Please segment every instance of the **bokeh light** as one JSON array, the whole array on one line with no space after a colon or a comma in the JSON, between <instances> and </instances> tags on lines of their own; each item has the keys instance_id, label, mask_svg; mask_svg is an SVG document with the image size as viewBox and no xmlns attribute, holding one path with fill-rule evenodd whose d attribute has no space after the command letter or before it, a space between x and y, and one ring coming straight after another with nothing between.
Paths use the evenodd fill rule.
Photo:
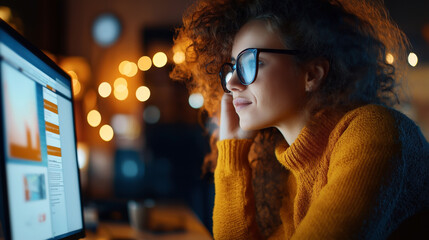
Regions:
<instances>
[{"instance_id":1,"label":"bokeh light","mask_svg":"<svg viewBox=\"0 0 429 240\"><path fill-rule=\"evenodd\" d=\"M104 98L108 97L111 93L112 92L112 88L110 84L106 82L102 82L99 86L98 88L98 92L100 96Z\"/></svg>"},{"instance_id":2,"label":"bokeh light","mask_svg":"<svg viewBox=\"0 0 429 240\"><path fill-rule=\"evenodd\" d=\"M133 178L137 176L139 172L139 168L136 162L132 159L127 159L123 161L121 165L122 174L126 177L131 178Z\"/></svg>"},{"instance_id":3,"label":"bokeh light","mask_svg":"<svg viewBox=\"0 0 429 240\"><path fill-rule=\"evenodd\" d=\"M78 77L76 73L74 72L76 71L71 70L66 72L70 75L70 77L73 79L78 79Z\"/></svg>"},{"instance_id":4,"label":"bokeh light","mask_svg":"<svg viewBox=\"0 0 429 240\"><path fill-rule=\"evenodd\" d=\"M158 122L160 119L160 111L158 107L154 106L149 106L145 108L143 115L144 121L150 124L154 124Z\"/></svg>"},{"instance_id":5,"label":"bokeh light","mask_svg":"<svg viewBox=\"0 0 429 240\"><path fill-rule=\"evenodd\" d=\"M416 54L412 52L408 55L408 63L413 67L415 67L416 66L418 62L418 58Z\"/></svg>"},{"instance_id":6,"label":"bokeh light","mask_svg":"<svg viewBox=\"0 0 429 240\"><path fill-rule=\"evenodd\" d=\"M386 56L386 62L389 64L393 64L394 60L395 60L393 55L390 53L389 52Z\"/></svg>"},{"instance_id":7,"label":"bokeh light","mask_svg":"<svg viewBox=\"0 0 429 240\"><path fill-rule=\"evenodd\" d=\"M120 63L118 68L120 73L123 75L130 77L132 77L136 75L138 71L137 65L133 62L127 61L125 60Z\"/></svg>"},{"instance_id":8,"label":"bokeh light","mask_svg":"<svg viewBox=\"0 0 429 240\"><path fill-rule=\"evenodd\" d=\"M95 127L97 127L101 122L101 114L96 110L91 110L87 115L87 120L90 126Z\"/></svg>"},{"instance_id":9,"label":"bokeh light","mask_svg":"<svg viewBox=\"0 0 429 240\"><path fill-rule=\"evenodd\" d=\"M204 103L204 97L199 93L194 93L190 95L188 100L189 104L192 108L197 109L202 107Z\"/></svg>"},{"instance_id":10,"label":"bokeh light","mask_svg":"<svg viewBox=\"0 0 429 240\"><path fill-rule=\"evenodd\" d=\"M126 90L128 85L127 80L123 78L119 77L121 78L117 78L114 82L114 87L115 91L121 92Z\"/></svg>"},{"instance_id":11,"label":"bokeh light","mask_svg":"<svg viewBox=\"0 0 429 240\"><path fill-rule=\"evenodd\" d=\"M112 116L112 120L111 123L114 130L116 134L121 135L123 135L127 133L129 127L130 119L129 121L130 117L128 115L122 114L116 114Z\"/></svg>"},{"instance_id":12,"label":"bokeh light","mask_svg":"<svg viewBox=\"0 0 429 240\"><path fill-rule=\"evenodd\" d=\"M88 146L85 143L79 142L77 144L77 153L78 165L80 169L84 169L88 164L89 154L89 150Z\"/></svg>"},{"instance_id":13,"label":"bokeh light","mask_svg":"<svg viewBox=\"0 0 429 240\"><path fill-rule=\"evenodd\" d=\"M130 67L131 69L126 76L131 77L135 76L137 74L138 70L137 64L133 62L129 62Z\"/></svg>"},{"instance_id":14,"label":"bokeh light","mask_svg":"<svg viewBox=\"0 0 429 240\"><path fill-rule=\"evenodd\" d=\"M81 90L81 85L78 79L78 77L76 73L74 71L70 70L71 71L67 71L67 72L70 76L72 80L72 86L73 94L75 97L78 96Z\"/></svg>"},{"instance_id":15,"label":"bokeh light","mask_svg":"<svg viewBox=\"0 0 429 240\"><path fill-rule=\"evenodd\" d=\"M81 90L81 86L80 82L76 79L74 79L72 80L73 88L73 94L74 96L78 96Z\"/></svg>"},{"instance_id":16,"label":"bokeh light","mask_svg":"<svg viewBox=\"0 0 429 240\"><path fill-rule=\"evenodd\" d=\"M179 52L175 52L173 56L173 60L175 63L176 64L180 64L184 62L185 60L185 53L181 51L177 51Z\"/></svg>"},{"instance_id":17,"label":"bokeh light","mask_svg":"<svg viewBox=\"0 0 429 240\"><path fill-rule=\"evenodd\" d=\"M157 52L153 57L153 63L156 67L160 68L165 66L167 62L167 57L165 53L163 52Z\"/></svg>"},{"instance_id":18,"label":"bokeh light","mask_svg":"<svg viewBox=\"0 0 429 240\"><path fill-rule=\"evenodd\" d=\"M85 85L84 83L88 82L90 80L91 76L91 69L87 60L83 57L63 57L63 56L58 60L60 67L68 71L69 75L73 78L78 76L78 80Z\"/></svg>"},{"instance_id":19,"label":"bokeh light","mask_svg":"<svg viewBox=\"0 0 429 240\"><path fill-rule=\"evenodd\" d=\"M111 140L113 138L114 134L114 132L112 127L106 124L107 125L103 125L100 129L99 132L100 136L103 140L107 142Z\"/></svg>"},{"instance_id":20,"label":"bokeh light","mask_svg":"<svg viewBox=\"0 0 429 240\"><path fill-rule=\"evenodd\" d=\"M10 8L5 6L0 6L0 18L7 22L9 22L12 17L12 12Z\"/></svg>"},{"instance_id":21,"label":"bokeh light","mask_svg":"<svg viewBox=\"0 0 429 240\"><path fill-rule=\"evenodd\" d=\"M141 57L138 61L138 66L140 70L145 71L149 70L150 69L152 65L152 61L150 57L146 56Z\"/></svg>"},{"instance_id":22,"label":"bokeh light","mask_svg":"<svg viewBox=\"0 0 429 240\"><path fill-rule=\"evenodd\" d=\"M143 102L148 100L150 96L150 89L148 87L144 86L140 86L136 91L136 96L139 101Z\"/></svg>"},{"instance_id":23,"label":"bokeh light","mask_svg":"<svg viewBox=\"0 0 429 240\"><path fill-rule=\"evenodd\" d=\"M125 100L128 96L128 90L127 86L128 86L126 79L122 78L117 78L114 83L114 94L115 98L122 101L123 100Z\"/></svg>"},{"instance_id":24,"label":"bokeh light","mask_svg":"<svg viewBox=\"0 0 429 240\"><path fill-rule=\"evenodd\" d=\"M121 101L125 100L128 96L128 88L124 88L124 89L117 90L117 89L114 90L114 94L115 98Z\"/></svg>"},{"instance_id":25,"label":"bokeh light","mask_svg":"<svg viewBox=\"0 0 429 240\"><path fill-rule=\"evenodd\" d=\"M129 69L126 69L128 65L128 62L130 62L125 60L123 61L119 64L119 65L118 69L121 74L125 75L125 72Z\"/></svg>"},{"instance_id":26,"label":"bokeh light","mask_svg":"<svg viewBox=\"0 0 429 240\"><path fill-rule=\"evenodd\" d=\"M135 139L140 136L141 131L140 124L136 118L135 116L126 114L116 114L112 116L111 125L116 135L120 136L121 138L134 139Z\"/></svg>"}]
</instances>

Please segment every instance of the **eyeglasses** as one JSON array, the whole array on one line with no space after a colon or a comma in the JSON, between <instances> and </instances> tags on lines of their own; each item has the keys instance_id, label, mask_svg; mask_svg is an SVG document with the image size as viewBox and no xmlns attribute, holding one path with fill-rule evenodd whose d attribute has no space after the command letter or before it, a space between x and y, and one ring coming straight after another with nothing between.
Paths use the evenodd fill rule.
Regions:
<instances>
[{"instance_id":1,"label":"eyeglasses","mask_svg":"<svg viewBox=\"0 0 429 240\"><path fill-rule=\"evenodd\" d=\"M229 63L225 63L221 66L219 74L221 80L221 84L225 92L227 93L231 92L227 89L226 85L232 77L234 71L237 70L239 80L242 85L248 85L252 84L255 80L257 75L259 62L258 59L260 52L277 53L282 54L296 55L302 52L298 50L276 49L248 48L247 48L238 54L235 64Z\"/></svg>"}]
</instances>

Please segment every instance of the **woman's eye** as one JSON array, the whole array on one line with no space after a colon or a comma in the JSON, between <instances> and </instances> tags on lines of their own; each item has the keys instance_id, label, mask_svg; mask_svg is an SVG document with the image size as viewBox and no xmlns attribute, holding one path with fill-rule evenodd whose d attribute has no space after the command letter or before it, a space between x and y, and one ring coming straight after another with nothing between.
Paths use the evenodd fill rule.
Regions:
<instances>
[{"instance_id":1,"label":"woman's eye","mask_svg":"<svg viewBox=\"0 0 429 240\"><path fill-rule=\"evenodd\" d=\"M264 62L262 61L258 61L258 65L261 66L265 65L264 64Z\"/></svg>"}]
</instances>

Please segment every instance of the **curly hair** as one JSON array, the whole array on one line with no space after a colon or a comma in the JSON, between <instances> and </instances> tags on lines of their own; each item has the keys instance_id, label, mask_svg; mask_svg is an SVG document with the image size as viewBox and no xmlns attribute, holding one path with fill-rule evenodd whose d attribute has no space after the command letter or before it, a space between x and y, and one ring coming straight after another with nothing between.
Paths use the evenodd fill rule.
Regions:
<instances>
[{"instance_id":1,"label":"curly hair","mask_svg":"<svg viewBox=\"0 0 429 240\"><path fill-rule=\"evenodd\" d=\"M311 109L316 111L328 106L344 106L369 103L392 105L398 101L394 89L396 80L400 78L396 69L402 65L408 41L402 31L391 20L381 1L350 0L341 2L337 0L309 0L305 1L283 0L223 0L219 1L201 0L190 7L183 17L183 26L177 30L174 48L182 50L186 57L185 63L176 65L171 74L171 78L183 80L188 83L190 90L202 93L206 101L204 107L212 117L219 109L219 99L223 93L219 83L218 72L221 64L229 60L234 36L247 21L254 19L262 19L267 21L283 36L285 46L306 52L295 57L301 62L321 57L330 61L330 69L328 75L318 91L311 96ZM392 54L396 60L394 65L386 61L386 54Z\"/></svg>"},{"instance_id":2,"label":"curly hair","mask_svg":"<svg viewBox=\"0 0 429 240\"><path fill-rule=\"evenodd\" d=\"M223 92L218 75L220 66L225 62L229 61L234 37L241 27L248 21L257 19L265 21L279 33L288 48L301 50L305 53L294 56L299 64L318 58L326 59L330 64L328 74L317 91L310 94L306 107L313 113L325 108L348 108L369 103L383 104L389 106L399 103L395 88L402 75L401 75L406 58L406 51L409 46L408 40L404 34L391 19L382 1L357 0L201 0L192 5L183 16L183 26L177 29L173 51L184 51L186 62L175 65L170 75L174 79L185 81L190 91L202 93L205 100L204 109L212 117L217 117L220 111L220 100ZM268 129L261 132L254 144L267 147L255 149L271 149L279 134L275 129ZM249 153L250 161L276 161L273 154L260 150ZM212 148L212 153L207 157L205 166L211 171L215 169L216 147ZM287 176L282 168L272 168L265 171L277 171L285 177ZM394 63L388 62L386 57L389 53L395 58ZM265 226L267 236L272 231L273 226ZM213 147L217 137L215 133L211 141ZM272 164L261 164L260 166L272 166ZM270 213L276 212L271 208Z\"/></svg>"}]
</instances>

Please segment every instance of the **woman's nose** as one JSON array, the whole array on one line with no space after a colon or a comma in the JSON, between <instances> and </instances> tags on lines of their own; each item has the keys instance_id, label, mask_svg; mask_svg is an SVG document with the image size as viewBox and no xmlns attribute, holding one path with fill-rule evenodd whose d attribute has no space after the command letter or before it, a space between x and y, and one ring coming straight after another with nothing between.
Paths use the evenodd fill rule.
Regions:
<instances>
[{"instance_id":1,"label":"woman's nose","mask_svg":"<svg viewBox=\"0 0 429 240\"><path fill-rule=\"evenodd\" d=\"M239 79L239 77L236 71L235 70L232 74L231 79L226 83L226 87L229 91L233 92L234 91L240 91L244 90L246 86L242 85Z\"/></svg>"}]
</instances>

